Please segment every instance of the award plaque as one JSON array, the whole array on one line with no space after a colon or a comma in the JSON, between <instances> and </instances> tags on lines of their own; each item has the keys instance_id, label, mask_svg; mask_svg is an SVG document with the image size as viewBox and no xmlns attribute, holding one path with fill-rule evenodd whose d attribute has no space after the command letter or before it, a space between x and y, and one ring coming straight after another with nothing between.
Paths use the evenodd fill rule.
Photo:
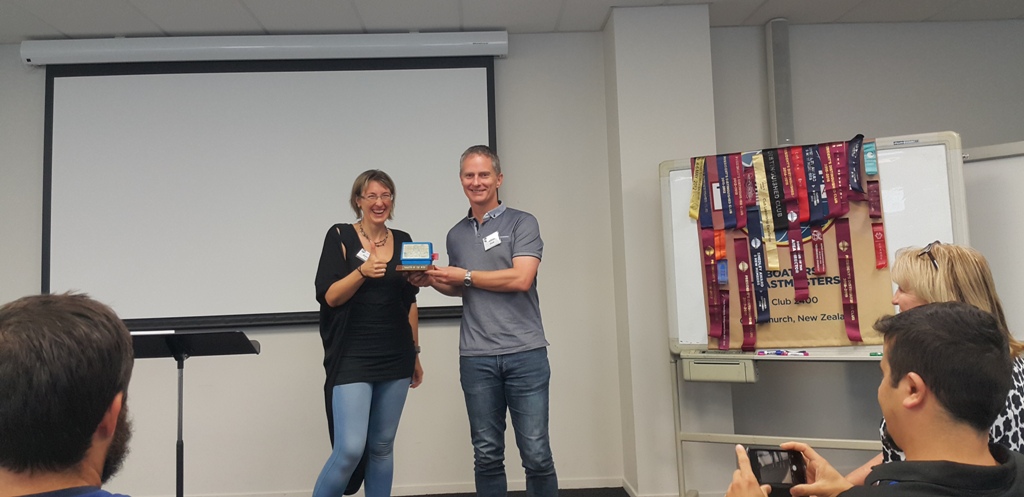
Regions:
<instances>
[{"instance_id":1,"label":"award plaque","mask_svg":"<svg viewBox=\"0 0 1024 497\"><path fill-rule=\"evenodd\" d=\"M434 259L434 255L431 242L403 242L400 251L400 256L401 264L396 267L397 271L424 271L435 268L432 263Z\"/></svg>"}]
</instances>

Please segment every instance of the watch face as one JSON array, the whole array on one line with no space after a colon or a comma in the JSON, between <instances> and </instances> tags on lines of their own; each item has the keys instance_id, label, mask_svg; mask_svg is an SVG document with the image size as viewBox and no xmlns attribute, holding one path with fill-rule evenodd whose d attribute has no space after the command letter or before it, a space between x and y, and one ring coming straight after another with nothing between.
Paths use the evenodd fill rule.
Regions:
<instances>
[{"instance_id":1,"label":"watch face","mask_svg":"<svg viewBox=\"0 0 1024 497\"><path fill-rule=\"evenodd\" d=\"M472 282L471 276L471 272L467 272L464 278L464 283L467 287L471 286Z\"/></svg>"}]
</instances>

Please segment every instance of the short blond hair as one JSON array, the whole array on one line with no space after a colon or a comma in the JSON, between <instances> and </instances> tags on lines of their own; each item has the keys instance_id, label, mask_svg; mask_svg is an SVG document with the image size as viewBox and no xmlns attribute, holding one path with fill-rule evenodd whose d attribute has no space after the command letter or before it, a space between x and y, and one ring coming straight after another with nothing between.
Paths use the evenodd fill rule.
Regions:
<instances>
[{"instance_id":1,"label":"short blond hair","mask_svg":"<svg viewBox=\"0 0 1024 497\"><path fill-rule=\"evenodd\" d=\"M395 183L387 173L378 169L372 169L363 172L358 176L353 183L350 198L350 206L356 214L356 219L361 219L362 212L359 206L358 201L364 191L371 181L376 181L386 188L392 196L391 210L388 219L393 219L394 211L394 200L396 193Z\"/></svg>"},{"instance_id":2,"label":"short blond hair","mask_svg":"<svg viewBox=\"0 0 1024 497\"><path fill-rule=\"evenodd\" d=\"M993 315L1009 342L1012 355L1019 356L1024 352L1024 343L1015 339L1009 331L1002 305L997 293L993 277L987 261L981 253L972 248L954 244L944 244L936 242L926 251L923 247L905 247L897 251L890 269L892 280L905 292L911 294L928 303L939 302L962 302L970 304Z\"/></svg>"}]
</instances>

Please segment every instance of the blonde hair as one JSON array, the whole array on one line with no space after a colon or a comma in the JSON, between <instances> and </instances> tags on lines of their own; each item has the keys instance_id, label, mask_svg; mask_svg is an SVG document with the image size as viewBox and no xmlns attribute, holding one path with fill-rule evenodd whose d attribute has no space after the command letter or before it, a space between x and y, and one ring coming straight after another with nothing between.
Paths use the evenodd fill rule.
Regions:
<instances>
[{"instance_id":1,"label":"blonde hair","mask_svg":"<svg viewBox=\"0 0 1024 497\"><path fill-rule=\"evenodd\" d=\"M943 244L936 242L925 248L917 247L905 247L897 251L890 270L892 279L902 291L911 294L928 303L939 302L965 302L994 315L1010 346L1011 354L1016 357L1024 354L1024 343L1015 339L1009 331L1001 302L996 292L993 276L986 260L981 253L969 247L952 244Z\"/></svg>"},{"instance_id":2,"label":"blonde hair","mask_svg":"<svg viewBox=\"0 0 1024 497\"><path fill-rule=\"evenodd\" d=\"M396 193L395 183L389 175L383 171L376 169L372 169L363 172L356 178L351 189L350 202L350 206L356 214L357 219L362 219L362 212L359 206L358 201L364 191L371 181L376 181L389 191L392 196L391 210L388 217L389 220L393 219L394 209L394 197Z\"/></svg>"}]
</instances>

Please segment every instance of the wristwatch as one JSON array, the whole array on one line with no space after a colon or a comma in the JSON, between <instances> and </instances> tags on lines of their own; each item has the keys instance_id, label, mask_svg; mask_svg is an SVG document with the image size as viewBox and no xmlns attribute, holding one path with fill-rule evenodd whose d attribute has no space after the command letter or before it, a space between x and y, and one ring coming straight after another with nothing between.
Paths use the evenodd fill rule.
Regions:
<instances>
[{"instance_id":1,"label":"wristwatch","mask_svg":"<svg viewBox=\"0 0 1024 497\"><path fill-rule=\"evenodd\" d=\"M472 271L467 271L464 278L464 284L467 288L472 286Z\"/></svg>"}]
</instances>

